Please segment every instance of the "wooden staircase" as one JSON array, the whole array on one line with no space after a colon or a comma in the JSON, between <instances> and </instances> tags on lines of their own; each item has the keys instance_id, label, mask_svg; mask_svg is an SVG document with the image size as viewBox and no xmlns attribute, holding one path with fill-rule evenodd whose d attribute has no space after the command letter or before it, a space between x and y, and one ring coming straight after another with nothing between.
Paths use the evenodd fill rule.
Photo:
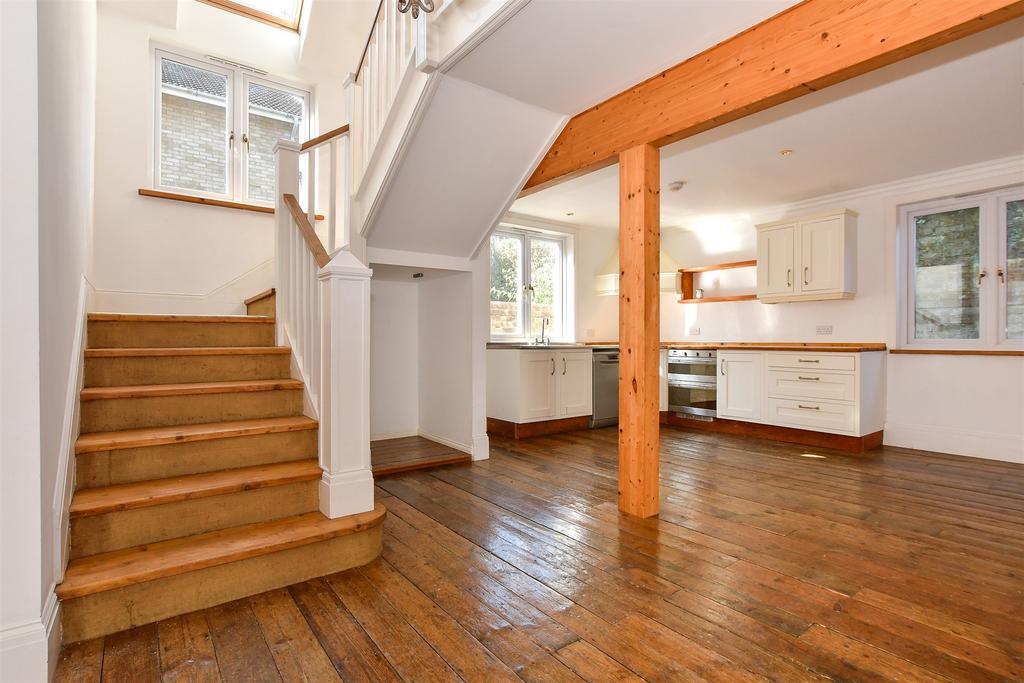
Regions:
<instances>
[{"instance_id":1,"label":"wooden staircase","mask_svg":"<svg viewBox=\"0 0 1024 683\"><path fill-rule=\"evenodd\" d=\"M380 553L383 507L332 521L319 512L318 487L321 471L317 458L317 422L303 415L303 384L290 378L290 349L274 346L273 290L250 300L262 315L214 316L90 314L80 417L81 434L76 444L76 489L70 508L70 563L57 593L62 601L65 643L92 638L367 563Z\"/></svg>"}]
</instances>

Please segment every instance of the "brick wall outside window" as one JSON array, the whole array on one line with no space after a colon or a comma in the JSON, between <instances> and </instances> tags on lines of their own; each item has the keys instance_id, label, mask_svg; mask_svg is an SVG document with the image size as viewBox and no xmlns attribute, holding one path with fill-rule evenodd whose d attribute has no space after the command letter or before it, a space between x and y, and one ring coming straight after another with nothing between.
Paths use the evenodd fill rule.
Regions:
<instances>
[{"instance_id":1,"label":"brick wall outside window","mask_svg":"<svg viewBox=\"0 0 1024 683\"><path fill-rule=\"evenodd\" d=\"M295 139L292 134L293 126L292 122L257 115L249 114L249 123L248 198L252 200L273 201L275 182L275 159L273 149L279 139Z\"/></svg>"},{"instance_id":2,"label":"brick wall outside window","mask_svg":"<svg viewBox=\"0 0 1024 683\"><path fill-rule=\"evenodd\" d=\"M219 194L227 194L226 115L226 107L164 93L161 98L161 143L160 180L162 185Z\"/></svg>"}]
</instances>

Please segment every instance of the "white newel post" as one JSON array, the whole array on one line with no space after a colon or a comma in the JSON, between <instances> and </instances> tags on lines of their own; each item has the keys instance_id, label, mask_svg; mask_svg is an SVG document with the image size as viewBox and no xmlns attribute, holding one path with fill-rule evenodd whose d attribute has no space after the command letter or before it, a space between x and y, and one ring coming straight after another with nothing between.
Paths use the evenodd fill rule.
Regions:
<instances>
[{"instance_id":1,"label":"white newel post","mask_svg":"<svg viewBox=\"0 0 1024 683\"><path fill-rule=\"evenodd\" d=\"M319 272L322 312L322 356L321 407L319 431L320 461L323 472L320 485L320 510L327 517L334 518L372 510L374 505L373 482L370 459L369 417L370 281L373 272L348 251L341 251Z\"/></svg>"},{"instance_id":2,"label":"white newel post","mask_svg":"<svg viewBox=\"0 0 1024 683\"><path fill-rule=\"evenodd\" d=\"M291 215L283 200L283 194L299 195L299 161L300 143L280 139L275 145L274 150L276 159L275 252L277 317L279 321L276 327L277 345L286 345L283 321L290 320L293 312L288 309L288 304L291 293L289 289L291 260L288 247L291 234L295 229Z\"/></svg>"}]
</instances>

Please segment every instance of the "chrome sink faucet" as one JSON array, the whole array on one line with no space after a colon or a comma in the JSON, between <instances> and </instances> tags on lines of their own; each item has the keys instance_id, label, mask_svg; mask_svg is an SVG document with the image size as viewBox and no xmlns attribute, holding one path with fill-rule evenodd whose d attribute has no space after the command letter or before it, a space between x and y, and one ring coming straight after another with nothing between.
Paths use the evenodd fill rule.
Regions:
<instances>
[{"instance_id":1,"label":"chrome sink faucet","mask_svg":"<svg viewBox=\"0 0 1024 683\"><path fill-rule=\"evenodd\" d=\"M546 327L548 320L547 318L542 318L542 329L540 337L535 340L535 343L538 345L550 344L550 339L546 335Z\"/></svg>"}]
</instances>

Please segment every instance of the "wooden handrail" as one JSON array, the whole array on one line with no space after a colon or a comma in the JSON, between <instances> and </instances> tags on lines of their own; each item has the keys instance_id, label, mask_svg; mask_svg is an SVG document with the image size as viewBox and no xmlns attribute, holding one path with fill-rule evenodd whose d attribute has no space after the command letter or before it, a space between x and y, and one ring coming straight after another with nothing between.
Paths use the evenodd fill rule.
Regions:
<instances>
[{"instance_id":1,"label":"wooden handrail","mask_svg":"<svg viewBox=\"0 0 1024 683\"><path fill-rule=\"evenodd\" d=\"M291 194L284 194L283 198L305 242L313 256L318 266L322 268L328 264L331 259L319 239L295 196Z\"/></svg>"},{"instance_id":2,"label":"wooden handrail","mask_svg":"<svg viewBox=\"0 0 1024 683\"><path fill-rule=\"evenodd\" d=\"M350 127L348 123L344 125L322 134L301 144L300 148L300 152L304 152L311 148L316 147L342 135L349 133Z\"/></svg>"},{"instance_id":3,"label":"wooden handrail","mask_svg":"<svg viewBox=\"0 0 1024 683\"><path fill-rule=\"evenodd\" d=\"M380 0L378 7L371 25L355 74L355 79L358 81L360 73L365 61L371 39L373 35L374 28L376 25L383 7L384 0Z\"/></svg>"}]
</instances>

